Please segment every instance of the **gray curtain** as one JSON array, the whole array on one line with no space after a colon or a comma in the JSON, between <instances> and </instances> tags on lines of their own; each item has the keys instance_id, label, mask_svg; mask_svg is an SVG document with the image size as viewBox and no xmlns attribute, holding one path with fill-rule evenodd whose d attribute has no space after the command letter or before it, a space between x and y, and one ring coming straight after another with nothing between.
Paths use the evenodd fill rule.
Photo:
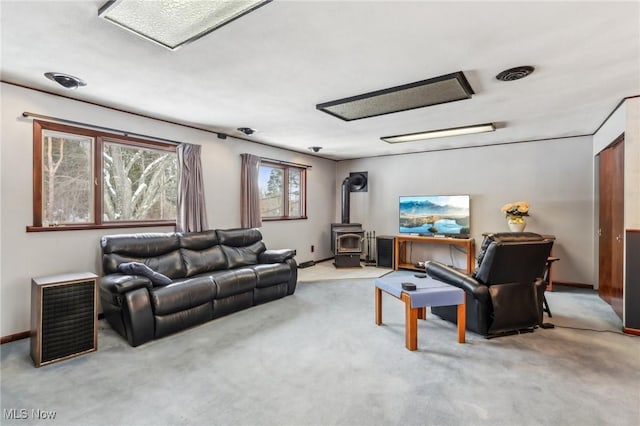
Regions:
<instances>
[{"instance_id":1,"label":"gray curtain","mask_svg":"<svg viewBox=\"0 0 640 426\"><path fill-rule=\"evenodd\" d=\"M179 232L196 232L208 229L202 170L201 158L200 154L202 146L189 144L182 144L177 147L179 174L177 221L176 230Z\"/></svg>"},{"instance_id":2,"label":"gray curtain","mask_svg":"<svg viewBox=\"0 0 640 426\"><path fill-rule=\"evenodd\" d=\"M247 228L261 227L262 223L260 208L260 197L258 177L259 175L260 157L245 153L241 155L242 162L241 173L241 227Z\"/></svg>"}]
</instances>

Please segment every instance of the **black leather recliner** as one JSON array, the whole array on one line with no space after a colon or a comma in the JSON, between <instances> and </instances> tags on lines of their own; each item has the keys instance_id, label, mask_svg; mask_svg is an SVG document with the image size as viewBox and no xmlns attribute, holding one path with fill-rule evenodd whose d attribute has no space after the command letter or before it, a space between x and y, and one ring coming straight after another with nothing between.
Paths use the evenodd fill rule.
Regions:
<instances>
[{"instance_id":1,"label":"black leather recliner","mask_svg":"<svg viewBox=\"0 0 640 426\"><path fill-rule=\"evenodd\" d=\"M546 263L551 251L553 241L545 239L536 233L500 233L488 235L483 241L478 259L478 265L471 277L436 261L426 262L426 272L431 277L464 290L466 294L466 319L467 329L485 336L499 335L511 332L531 330L542 323L542 314L544 294L546 284L543 279ZM457 308L453 306L431 307L433 313L448 321L457 323Z\"/></svg>"}]
</instances>

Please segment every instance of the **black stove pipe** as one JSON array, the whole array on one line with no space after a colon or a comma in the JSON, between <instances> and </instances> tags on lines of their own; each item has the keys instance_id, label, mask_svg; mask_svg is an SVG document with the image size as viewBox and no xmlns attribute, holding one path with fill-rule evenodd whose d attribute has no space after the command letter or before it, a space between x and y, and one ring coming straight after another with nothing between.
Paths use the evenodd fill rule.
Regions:
<instances>
[{"instance_id":1,"label":"black stove pipe","mask_svg":"<svg viewBox=\"0 0 640 426\"><path fill-rule=\"evenodd\" d=\"M346 177L342 182L341 195L341 223L346 224L350 223L350 178Z\"/></svg>"}]
</instances>

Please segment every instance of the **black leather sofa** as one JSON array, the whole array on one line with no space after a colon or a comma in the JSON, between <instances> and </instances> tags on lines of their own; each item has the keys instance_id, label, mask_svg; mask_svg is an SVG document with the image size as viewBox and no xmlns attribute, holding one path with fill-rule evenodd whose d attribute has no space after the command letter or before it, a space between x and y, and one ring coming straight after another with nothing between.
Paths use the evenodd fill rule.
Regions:
<instances>
[{"instance_id":1,"label":"black leather sofa","mask_svg":"<svg viewBox=\"0 0 640 426\"><path fill-rule=\"evenodd\" d=\"M438 262L430 261L426 263L426 273L431 277L462 289L466 292L466 321L467 329L485 336L494 336L521 331L530 331L542 323L543 300L546 283L543 279L547 260L553 244L553 240L547 240L535 233L524 232L520 233L503 233L489 234L483 241L478 259L478 265L473 274L467 275ZM430 308L433 313L448 321L457 323L457 308L452 306Z\"/></svg>"},{"instance_id":2,"label":"black leather sofa","mask_svg":"<svg viewBox=\"0 0 640 426\"><path fill-rule=\"evenodd\" d=\"M101 240L103 271L104 275L100 281L100 296L103 313L112 328L127 339L130 345L135 346L243 309L293 294L297 284L297 265L294 259L295 249L267 250L258 229L230 229L226 230L212 230L194 233L154 233L104 236ZM139 275L127 275L119 272L119 265L130 262L139 262L170 278L172 282L167 285L154 285L149 278Z\"/></svg>"}]
</instances>

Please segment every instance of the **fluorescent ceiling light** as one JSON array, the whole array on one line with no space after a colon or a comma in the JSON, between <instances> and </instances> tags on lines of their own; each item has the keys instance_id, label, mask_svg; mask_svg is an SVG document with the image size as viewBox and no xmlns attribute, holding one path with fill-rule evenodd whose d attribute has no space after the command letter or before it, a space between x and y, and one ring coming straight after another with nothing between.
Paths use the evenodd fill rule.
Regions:
<instances>
[{"instance_id":1,"label":"fluorescent ceiling light","mask_svg":"<svg viewBox=\"0 0 640 426\"><path fill-rule=\"evenodd\" d=\"M461 127L437 130L401 135L382 137L382 140L389 143L395 143L410 142L435 138L440 138L478 133L495 131L495 127L493 123L488 123L484 124Z\"/></svg>"},{"instance_id":2,"label":"fluorescent ceiling light","mask_svg":"<svg viewBox=\"0 0 640 426\"><path fill-rule=\"evenodd\" d=\"M156 43L170 50L174 50L185 44L198 39L224 25L268 3L273 0L217 0L195 1L173 0L110 0L100 8L98 15L104 19L117 25L139 36Z\"/></svg>"},{"instance_id":3,"label":"fluorescent ceiling light","mask_svg":"<svg viewBox=\"0 0 640 426\"><path fill-rule=\"evenodd\" d=\"M315 105L317 109L346 121L354 120L430 106L459 100L470 99L474 92L462 71L457 72L399 86L384 89L359 95Z\"/></svg>"}]
</instances>

